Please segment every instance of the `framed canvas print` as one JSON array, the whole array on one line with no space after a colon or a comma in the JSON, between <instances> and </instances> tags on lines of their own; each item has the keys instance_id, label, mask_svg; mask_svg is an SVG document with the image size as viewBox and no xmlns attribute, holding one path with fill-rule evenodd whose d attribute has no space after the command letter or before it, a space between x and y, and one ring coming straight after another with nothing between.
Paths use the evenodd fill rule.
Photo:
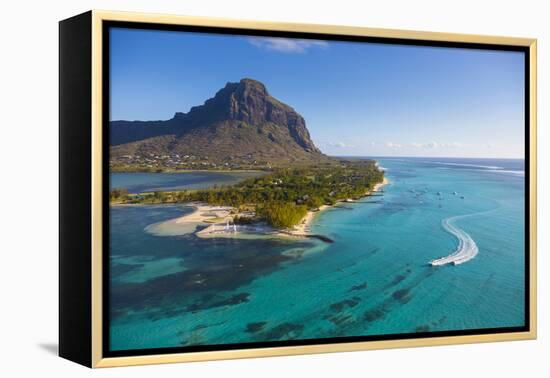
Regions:
<instances>
[{"instance_id":1,"label":"framed canvas print","mask_svg":"<svg viewBox=\"0 0 550 378\"><path fill-rule=\"evenodd\" d=\"M430 345L528 339L536 338L536 130L536 41L531 39L450 34L317 25L308 25L92 11L60 22L60 356L87 366L98 367Z\"/></svg>"}]
</instances>

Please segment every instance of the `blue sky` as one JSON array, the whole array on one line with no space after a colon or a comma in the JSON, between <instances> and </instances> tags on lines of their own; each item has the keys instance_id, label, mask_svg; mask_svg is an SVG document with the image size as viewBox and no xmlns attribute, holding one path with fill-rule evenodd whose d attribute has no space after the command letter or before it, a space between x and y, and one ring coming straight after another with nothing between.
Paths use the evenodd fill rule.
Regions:
<instances>
[{"instance_id":1,"label":"blue sky","mask_svg":"<svg viewBox=\"0 0 550 378\"><path fill-rule=\"evenodd\" d=\"M302 40L127 29L111 30L111 120L168 120L177 111L187 112L192 106L200 105L228 82L235 82L246 76L263 82L271 95L295 108L305 119L313 140L322 151L330 155L381 156L518 157L524 155L524 62L522 53L512 52L307 40Z\"/></svg>"}]
</instances>

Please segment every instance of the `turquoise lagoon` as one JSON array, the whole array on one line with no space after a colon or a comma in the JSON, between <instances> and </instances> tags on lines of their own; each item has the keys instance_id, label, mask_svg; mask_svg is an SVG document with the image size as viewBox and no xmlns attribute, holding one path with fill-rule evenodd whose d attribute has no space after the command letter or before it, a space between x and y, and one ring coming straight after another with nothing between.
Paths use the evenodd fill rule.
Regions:
<instances>
[{"instance_id":1,"label":"turquoise lagoon","mask_svg":"<svg viewBox=\"0 0 550 378\"><path fill-rule=\"evenodd\" d=\"M315 240L272 240L200 239L192 235L164 237L151 235L144 231L148 225L183 215L192 209L182 206L123 206L111 208L110 291L110 348L114 351L133 349L240 343L268 341L480 329L523 326L525 322L524 160L416 158L377 158L391 184L384 187L384 194L326 210L315 217L311 231L330 237L335 243L328 244ZM459 265L430 266L429 261L450 255L457 249L460 240L443 226L450 217L454 226L474 241L478 251L474 258Z\"/></svg>"}]
</instances>

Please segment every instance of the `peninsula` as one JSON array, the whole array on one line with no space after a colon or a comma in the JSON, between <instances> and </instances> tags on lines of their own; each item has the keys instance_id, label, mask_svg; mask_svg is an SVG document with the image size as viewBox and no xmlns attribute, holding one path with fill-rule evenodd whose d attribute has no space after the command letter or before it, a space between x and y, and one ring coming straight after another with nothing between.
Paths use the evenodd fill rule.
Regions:
<instances>
[{"instance_id":1,"label":"peninsula","mask_svg":"<svg viewBox=\"0 0 550 378\"><path fill-rule=\"evenodd\" d=\"M196 190L165 191L131 194L123 188L114 188L110 194L111 204L152 204L171 203L192 204L197 209L193 214L152 226L150 231L157 234L193 233L199 225L207 226L195 234L200 237L213 237L258 234L297 236L308 236L309 226L315 214L321 210L345 201L354 201L375 191L384 183L384 175L374 160L329 157L321 152L312 141L304 119L294 109L271 96L263 84L251 79L244 79L237 83L229 83L201 106L194 107L187 113L177 113L171 120L142 122L116 121L111 123L110 171L121 172L211 170L263 170L264 175L247 179L235 185Z\"/></svg>"}]
</instances>

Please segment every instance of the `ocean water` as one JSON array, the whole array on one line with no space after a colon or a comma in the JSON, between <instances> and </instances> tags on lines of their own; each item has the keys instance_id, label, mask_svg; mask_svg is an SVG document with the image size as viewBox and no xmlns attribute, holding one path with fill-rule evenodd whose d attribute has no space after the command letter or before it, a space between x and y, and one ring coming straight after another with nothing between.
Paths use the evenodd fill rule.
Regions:
<instances>
[{"instance_id":1,"label":"ocean water","mask_svg":"<svg viewBox=\"0 0 550 378\"><path fill-rule=\"evenodd\" d=\"M328 236L336 242L332 244L314 241L199 239L192 235L168 237L154 236L143 231L147 225L180 216L191 210L182 206L132 206L111 208L111 313L110 348L120 350L348 336L378 335L523 326L525 322L524 250L524 168L522 160L405 158L377 158L391 183L384 187L383 196L375 196L321 212L313 221L312 232ZM460 265L430 266L429 261L455 254L460 247L469 258ZM473 244L477 250L472 257Z\"/></svg>"},{"instance_id":2,"label":"ocean water","mask_svg":"<svg viewBox=\"0 0 550 378\"><path fill-rule=\"evenodd\" d=\"M131 193L139 193L159 191L163 190L168 191L173 190L196 189L201 189L214 186L231 185L235 184L245 179L259 176L263 174L262 172L223 172L195 171L193 172L155 173L112 173L110 176L110 189L119 188L126 188Z\"/></svg>"}]
</instances>

